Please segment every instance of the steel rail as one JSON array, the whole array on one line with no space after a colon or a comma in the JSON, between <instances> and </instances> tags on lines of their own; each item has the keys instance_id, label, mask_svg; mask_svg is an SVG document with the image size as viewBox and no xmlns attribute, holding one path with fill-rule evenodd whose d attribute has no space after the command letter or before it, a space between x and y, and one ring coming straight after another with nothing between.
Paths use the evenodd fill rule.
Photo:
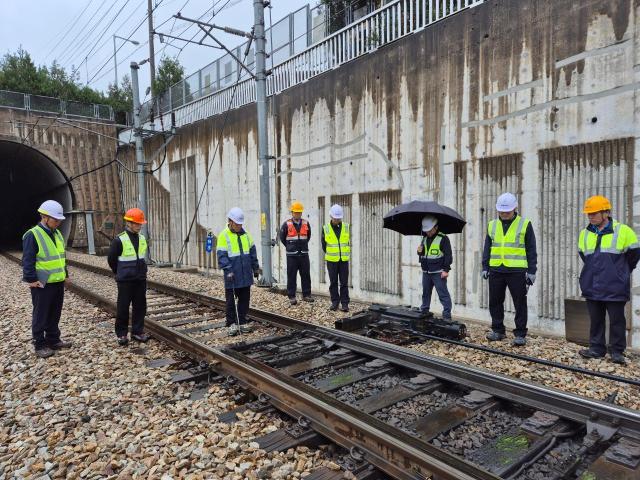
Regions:
<instances>
[{"instance_id":1,"label":"steel rail","mask_svg":"<svg viewBox=\"0 0 640 480\"><path fill-rule=\"evenodd\" d=\"M451 344L465 348L471 349L528 362L539 364L572 372L640 387L640 380L596 371L572 365L568 365L544 359L505 351L481 345L437 337L419 332L414 333L419 336L427 339ZM158 291L215 307L224 308L226 304L224 300L174 287L161 283L148 280L148 285ZM86 264L76 261L67 259L68 264L104 275L113 275L109 269ZM267 317L274 314L250 307L249 313L253 318L274 322ZM278 323L286 324L289 319L281 316ZM289 324L290 328L300 328L295 324Z\"/></svg>"},{"instance_id":2,"label":"steel rail","mask_svg":"<svg viewBox=\"0 0 640 480\"><path fill-rule=\"evenodd\" d=\"M495 396L557 414L562 417L586 424L590 422L603 422L618 428L620 432L630 437L640 439L640 412L597 400L585 398L550 387L492 372L487 370L450 361L445 359L347 332L320 326L251 307L249 314L253 319L297 330L309 330L339 343L346 348L408 368L432 375L454 383L485 391ZM201 304L223 309L226 305L224 300L153 281L148 281L149 287L167 294L185 298ZM111 274L110 270L101 267L89 266L80 262L73 261L69 263L102 274Z\"/></svg>"},{"instance_id":3,"label":"steel rail","mask_svg":"<svg viewBox=\"0 0 640 480\"><path fill-rule=\"evenodd\" d=\"M173 348L208 362L214 370L230 375L257 391L268 395L270 402L279 410L295 418L307 420L311 428L332 441L348 449L359 449L365 460L394 478L405 480L422 480L429 478L448 480L496 480L500 478L463 459L413 437L305 385L267 366L260 364L237 352L210 347L187 335L149 319L145 319L145 328L153 337ZM114 315L117 309L116 303L70 280L67 288Z\"/></svg>"}]
</instances>

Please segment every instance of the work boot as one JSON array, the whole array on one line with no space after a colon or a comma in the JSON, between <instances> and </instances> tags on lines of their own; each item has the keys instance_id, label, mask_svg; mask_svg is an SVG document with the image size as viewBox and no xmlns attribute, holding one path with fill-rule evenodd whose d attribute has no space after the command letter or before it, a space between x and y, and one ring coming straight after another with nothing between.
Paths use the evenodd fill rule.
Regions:
<instances>
[{"instance_id":1,"label":"work boot","mask_svg":"<svg viewBox=\"0 0 640 480\"><path fill-rule=\"evenodd\" d=\"M138 342L145 343L149 341L150 337L150 336L145 333L141 333L139 334L132 334L131 337L132 339L137 341Z\"/></svg>"},{"instance_id":2,"label":"work boot","mask_svg":"<svg viewBox=\"0 0 640 480\"><path fill-rule=\"evenodd\" d=\"M49 348L55 350L64 349L68 349L72 347L72 342L68 341L60 340L59 341L49 346Z\"/></svg>"},{"instance_id":3,"label":"work boot","mask_svg":"<svg viewBox=\"0 0 640 480\"><path fill-rule=\"evenodd\" d=\"M119 336L117 340L119 345L122 346L127 346L129 341L127 336Z\"/></svg>"},{"instance_id":4,"label":"work boot","mask_svg":"<svg viewBox=\"0 0 640 480\"><path fill-rule=\"evenodd\" d=\"M296 303L298 303L296 298L295 297L291 297L290 299L289 297L290 305L293 306L298 304Z\"/></svg>"},{"instance_id":5,"label":"work boot","mask_svg":"<svg viewBox=\"0 0 640 480\"><path fill-rule=\"evenodd\" d=\"M313 297L309 296L303 296L303 301L310 303L312 303L316 300Z\"/></svg>"},{"instance_id":6,"label":"work boot","mask_svg":"<svg viewBox=\"0 0 640 480\"><path fill-rule=\"evenodd\" d=\"M253 327L251 325L247 324L242 324L241 323L240 328L241 333L249 333L253 331Z\"/></svg>"},{"instance_id":7,"label":"work boot","mask_svg":"<svg viewBox=\"0 0 640 480\"><path fill-rule=\"evenodd\" d=\"M343 304L341 307L341 311L344 312L348 312L349 310L349 309L347 304Z\"/></svg>"},{"instance_id":8,"label":"work boot","mask_svg":"<svg viewBox=\"0 0 640 480\"><path fill-rule=\"evenodd\" d=\"M55 354L54 350L53 350L48 347L43 347L35 350L35 355L40 358L47 358L52 356Z\"/></svg>"},{"instance_id":9,"label":"work boot","mask_svg":"<svg viewBox=\"0 0 640 480\"><path fill-rule=\"evenodd\" d=\"M490 341L498 341L502 340L507 337L504 333L494 332L496 331L492 331L486 334L486 339Z\"/></svg>"},{"instance_id":10,"label":"work boot","mask_svg":"<svg viewBox=\"0 0 640 480\"><path fill-rule=\"evenodd\" d=\"M234 336L238 335L239 331L238 327L236 324L232 324L234 325L229 326L228 331L228 336Z\"/></svg>"},{"instance_id":11,"label":"work boot","mask_svg":"<svg viewBox=\"0 0 640 480\"><path fill-rule=\"evenodd\" d=\"M332 304L329 308L330 311L337 311L338 309L338 303L332 303Z\"/></svg>"},{"instance_id":12,"label":"work boot","mask_svg":"<svg viewBox=\"0 0 640 480\"><path fill-rule=\"evenodd\" d=\"M517 347L526 345L526 339L525 337L517 336L513 339L512 344L513 346L517 346Z\"/></svg>"},{"instance_id":13,"label":"work boot","mask_svg":"<svg viewBox=\"0 0 640 480\"><path fill-rule=\"evenodd\" d=\"M602 358L606 355L604 354L600 354L594 351L590 348L586 349L583 349L578 352L581 357L588 359L595 359Z\"/></svg>"},{"instance_id":14,"label":"work boot","mask_svg":"<svg viewBox=\"0 0 640 480\"><path fill-rule=\"evenodd\" d=\"M611 352L610 355L611 361L614 363L622 365L626 365L626 360L624 354L620 352Z\"/></svg>"}]
</instances>

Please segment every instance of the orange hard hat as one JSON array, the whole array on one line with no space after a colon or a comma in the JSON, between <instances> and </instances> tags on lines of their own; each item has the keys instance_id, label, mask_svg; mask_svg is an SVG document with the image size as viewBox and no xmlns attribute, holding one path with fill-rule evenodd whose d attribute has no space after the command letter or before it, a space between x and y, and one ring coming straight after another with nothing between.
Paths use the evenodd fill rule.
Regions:
<instances>
[{"instance_id":1,"label":"orange hard hat","mask_svg":"<svg viewBox=\"0 0 640 480\"><path fill-rule=\"evenodd\" d=\"M603 211L611 210L612 206L610 202L606 197L600 195L596 195L588 198L585 202L584 206L583 213L587 214L591 213L595 213Z\"/></svg>"},{"instance_id":2,"label":"orange hard hat","mask_svg":"<svg viewBox=\"0 0 640 480\"><path fill-rule=\"evenodd\" d=\"M291 211L294 212L299 213L303 212L304 208L302 203L298 201L294 201L291 205Z\"/></svg>"},{"instance_id":3,"label":"orange hard hat","mask_svg":"<svg viewBox=\"0 0 640 480\"><path fill-rule=\"evenodd\" d=\"M137 208L132 208L126 211L124 216L124 220L132 222L138 224L145 224L147 223L145 219L144 213L141 209Z\"/></svg>"}]
</instances>

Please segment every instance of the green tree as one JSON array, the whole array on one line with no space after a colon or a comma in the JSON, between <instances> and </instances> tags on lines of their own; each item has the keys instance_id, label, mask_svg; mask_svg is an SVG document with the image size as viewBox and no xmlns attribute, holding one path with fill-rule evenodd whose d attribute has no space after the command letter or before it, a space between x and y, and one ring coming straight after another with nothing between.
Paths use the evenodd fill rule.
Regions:
<instances>
[{"instance_id":1,"label":"green tree","mask_svg":"<svg viewBox=\"0 0 640 480\"><path fill-rule=\"evenodd\" d=\"M109 85L107 97L108 103L113 108L116 115L116 123L125 124L127 112L132 112L133 108L133 96L131 83L129 75L125 75L123 78L119 87L112 84Z\"/></svg>"},{"instance_id":2,"label":"green tree","mask_svg":"<svg viewBox=\"0 0 640 480\"><path fill-rule=\"evenodd\" d=\"M152 91L154 96L162 95L170 87L184 78L184 69L177 57L163 56L160 61L157 70L155 79L152 86Z\"/></svg>"},{"instance_id":3,"label":"green tree","mask_svg":"<svg viewBox=\"0 0 640 480\"><path fill-rule=\"evenodd\" d=\"M21 47L14 53L5 54L0 60L0 90L7 90L36 95L54 97L69 101L93 104L103 104L110 105L114 110L118 119L124 121L125 113L132 110L132 93L129 77L124 76L121 88L114 88L111 84L106 95L102 92L81 84L78 73L68 73L64 68L54 61L50 67L35 65L28 52ZM76 71L72 67L72 72Z\"/></svg>"},{"instance_id":4,"label":"green tree","mask_svg":"<svg viewBox=\"0 0 640 480\"><path fill-rule=\"evenodd\" d=\"M25 93L40 92L46 77L42 69L38 69L33 62L28 52L19 47L15 54L5 54L0 63L0 89L10 90Z\"/></svg>"}]
</instances>

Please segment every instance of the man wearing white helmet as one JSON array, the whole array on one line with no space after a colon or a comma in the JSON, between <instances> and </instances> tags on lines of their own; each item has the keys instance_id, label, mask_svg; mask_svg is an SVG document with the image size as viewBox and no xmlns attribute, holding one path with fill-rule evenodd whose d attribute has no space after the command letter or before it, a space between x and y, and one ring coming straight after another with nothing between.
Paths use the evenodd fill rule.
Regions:
<instances>
[{"instance_id":1,"label":"man wearing white helmet","mask_svg":"<svg viewBox=\"0 0 640 480\"><path fill-rule=\"evenodd\" d=\"M329 310L336 311L340 302L342 312L347 312L350 299L348 289L349 262L350 260L350 224L343 222L344 212L340 205L334 204L330 210L330 222L323 226L323 235L321 239L322 248L325 253L325 259L329 276L330 282L329 290L332 304ZM338 279L340 286L338 291Z\"/></svg>"},{"instance_id":2,"label":"man wearing white helmet","mask_svg":"<svg viewBox=\"0 0 640 480\"><path fill-rule=\"evenodd\" d=\"M447 285L447 280L453 259L450 241L446 235L438 231L438 221L436 217L431 215L425 215L422 220L422 229L423 239L417 251L421 264L423 275L422 281L423 285L423 291L421 311L429 315L432 292L434 285L443 308L442 316L446 321L451 319L452 300Z\"/></svg>"},{"instance_id":3,"label":"man wearing white helmet","mask_svg":"<svg viewBox=\"0 0 640 480\"><path fill-rule=\"evenodd\" d=\"M34 345L36 355L41 358L51 357L57 350L71 347L71 342L62 340L59 326L64 296L64 285L68 276L65 253L65 241L58 228L64 219L63 208L56 200L46 200L38 209L41 219L40 223L26 232L23 236L23 280L30 286L33 307L32 320L32 341Z\"/></svg>"},{"instance_id":4,"label":"man wearing white helmet","mask_svg":"<svg viewBox=\"0 0 640 480\"><path fill-rule=\"evenodd\" d=\"M526 344L527 324L527 289L535 282L537 267L536 239L530 220L519 216L516 210L518 206L517 199L512 193L506 192L498 197L496 207L499 218L489 221L484 246L482 264L482 277L489 280L489 308L492 319L492 331L485 336L490 342L505 339L504 314L504 303L507 287L511 295L515 308L515 324L513 346L522 346Z\"/></svg>"},{"instance_id":5,"label":"man wearing white helmet","mask_svg":"<svg viewBox=\"0 0 640 480\"><path fill-rule=\"evenodd\" d=\"M250 288L253 283L253 277L257 278L261 272L253 239L243 228L245 221L244 213L240 208L234 207L228 213L228 226L217 236L217 257L219 267L223 270L226 302L226 324L229 329L229 335L233 336L239 334L238 325L242 332L252 331L248 324L247 314L249 309L250 299Z\"/></svg>"}]
</instances>

